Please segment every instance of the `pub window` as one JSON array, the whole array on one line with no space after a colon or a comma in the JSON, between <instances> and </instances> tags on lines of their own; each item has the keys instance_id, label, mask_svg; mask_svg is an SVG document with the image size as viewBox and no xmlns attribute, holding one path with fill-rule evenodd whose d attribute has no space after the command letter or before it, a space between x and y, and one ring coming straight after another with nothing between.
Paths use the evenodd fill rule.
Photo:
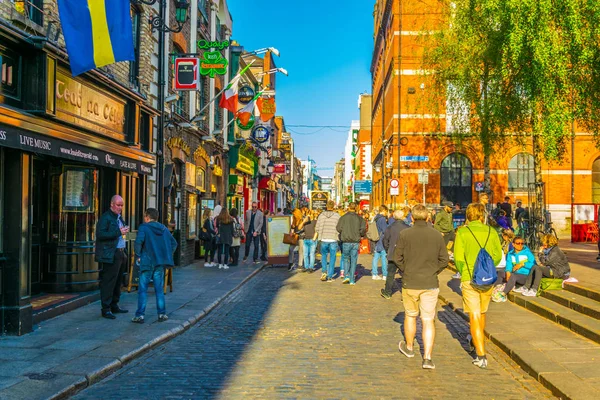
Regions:
<instances>
[{"instance_id":1,"label":"pub window","mask_svg":"<svg viewBox=\"0 0 600 400\"><path fill-rule=\"evenodd\" d=\"M24 15L33 22L41 26L43 25L43 0L12 0L15 4L15 10Z\"/></svg>"},{"instance_id":2,"label":"pub window","mask_svg":"<svg viewBox=\"0 0 600 400\"><path fill-rule=\"evenodd\" d=\"M145 151L150 151L150 118L148 114L142 112L140 113L139 136L139 140L141 149Z\"/></svg>"},{"instance_id":3,"label":"pub window","mask_svg":"<svg viewBox=\"0 0 600 400\"><path fill-rule=\"evenodd\" d=\"M524 153L519 153L512 158L509 163L508 176L508 191L526 191L528 188L528 184L535 182L534 161L533 155L522 152Z\"/></svg>"},{"instance_id":4,"label":"pub window","mask_svg":"<svg viewBox=\"0 0 600 400\"><path fill-rule=\"evenodd\" d=\"M1 101L1 97L6 97L7 99L20 100L21 95L20 86L21 57L12 52L4 49L0 47L0 103ZM8 103L11 102L4 100Z\"/></svg>"},{"instance_id":5,"label":"pub window","mask_svg":"<svg viewBox=\"0 0 600 400\"><path fill-rule=\"evenodd\" d=\"M139 8L135 6L132 6L131 10L132 26L133 34L134 56L134 60L131 60L129 66L130 66L129 73L129 80L137 89L139 86L139 81L138 77L139 73L140 55L140 40L141 12Z\"/></svg>"},{"instance_id":6,"label":"pub window","mask_svg":"<svg viewBox=\"0 0 600 400\"><path fill-rule=\"evenodd\" d=\"M208 0L199 0L198 3L198 8L202 17L202 21L204 24L208 24Z\"/></svg>"},{"instance_id":7,"label":"pub window","mask_svg":"<svg viewBox=\"0 0 600 400\"><path fill-rule=\"evenodd\" d=\"M95 168L67 165L53 167L51 171L51 182L50 231L50 240L57 243L76 242L90 242L95 240L95 228L97 220L98 200L97 196L98 172Z\"/></svg>"},{"instance_id":8,"label":"pub window","mask_svg":"<svg viewBox=\"0 0 600 400\"><path fill-rule=\"evenodd\" d=\"M192 239L196 238L197 228L197 195L193 193L187 193L188 199L187 222L187 238Z\"/></svg>"}]
</instances>

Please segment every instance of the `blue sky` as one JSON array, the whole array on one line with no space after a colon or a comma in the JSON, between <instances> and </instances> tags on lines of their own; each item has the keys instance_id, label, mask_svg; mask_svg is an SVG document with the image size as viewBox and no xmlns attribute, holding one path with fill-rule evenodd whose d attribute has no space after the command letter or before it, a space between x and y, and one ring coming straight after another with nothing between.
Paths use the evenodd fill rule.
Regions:
<instances>
[{"instance_id":1,"label":"blue sky","mask_svg":"<svg viewBox=\"0 0 600 400\"><path fill-rule=\"evenodd\" d=\"M372 14L375 0L324 0L314 1L286 0L227 0L233 20L233 38L249 51L265 47L275 47L282 53L276 64L288 70L290 76L278 75L277 80L277 115L283 116L287 125L325 125L346 126L347 128L324 129L287 127L296 142L296 156L305 160L308 156L317 161L318 167L331 167L341 158L351 121L358 119L358 94L371 91L369 67L372 53L373 19ZM321 175L332 175L333 171L322 170Z\"/></svg>"}]
</instances>

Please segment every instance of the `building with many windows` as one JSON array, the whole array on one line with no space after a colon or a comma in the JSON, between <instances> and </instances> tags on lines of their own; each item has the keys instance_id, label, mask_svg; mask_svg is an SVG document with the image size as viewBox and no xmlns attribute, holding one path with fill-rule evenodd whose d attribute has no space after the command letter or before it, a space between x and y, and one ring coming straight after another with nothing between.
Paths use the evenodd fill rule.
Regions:
<instances>
[{"instance_id":1,"label":"building with many windows","mask_svg":"<svg viewBox=\"0 0 600 400\"><path fill-rule=\"evenodd\" d=\"M445 199L465 206L476 199L484 178L484 162L481 147L477 141L468 138L458 142L450 136L451 126L447 121L449 117L429 100L439 97L439 93L433 93L426 72L422 70L423 36L440 28L440 3L436 0L377 0L374 9L374 48L371 65L372 81L372 126L371 135L373 178L372 206L405 203L411 199L421 200L424 194L427 205L436 205ZM597 219L597 206L600 202L600 153L590 134L578 130L573 137L574 154L569 147L562 163L542 163L542 175L545 186L545 201L559 232L567 233L571 224L587 226ZM530 139L519 142L508 137L506 143L495 150L490 161L491 189L491 203L496 204L508 196L513 205L520 199L526 205L530 196L528 185L534 182L534 164ZM389 183L392 178L400 180L400 194L394 197L390 196ZM585 213L571 211L577 204L590 206ZM426 186L419 182L419 175L428 177Z\"/></svg>"}]
</instances>

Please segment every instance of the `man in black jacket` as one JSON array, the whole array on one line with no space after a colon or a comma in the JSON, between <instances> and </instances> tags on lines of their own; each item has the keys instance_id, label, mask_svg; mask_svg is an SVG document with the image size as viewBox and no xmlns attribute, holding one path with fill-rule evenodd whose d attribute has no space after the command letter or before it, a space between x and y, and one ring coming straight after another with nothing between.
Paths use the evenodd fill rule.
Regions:
<instances>
[{"instance_id":1,"label":"man in black jacket","mask_svg":"<svg viewBox=\"0 0 600 400\"><path fill-rule=\"evenodd\" d=\"M405 214L404 210L395 210L393 214L394 223L385 230L383 240L383 246L386 251L388 260L388 265L385 288L381 290L381 296L387 299L391 299L394 280L397 269L397 266L393 259L396 246L400 232L411 227L405 223Z\"/></svg>"},{"instance_id":2,"label":"man in black jacket","mask_svg":"<svg viewBox=\"0 0 600 400\"><path fill-rule=\"evenodd\" d=\"M110 209L101 216L96 227L96 242L95 261L101 265L100 284L102 316L108 319L115 319L115 313L126 313L129 311L120 308L118 304L121 292L121 278L126 271L128 259L126 249L126 243L125 236L129 231L129 227L121 217L124 201L121 196L116 195L112 197L110 204Z\"/></svg>"},{"instance_id":3,"label":"man in black jacket","mask_svg":"<svg viewBox=\"0 0 600 400\"><path fill-rule=\"evenodd\" d=\"M340 239L342 243L342 256L344 259L344 278L343 283L352 285L356 284L354 278L356 269L360 240L366 235L366 225L363 218L356 213L356 203L351 202L348 207L348 212L339 219L336 229L340 234Z\"/></svg>"},{"instance_id":4,"label":"man in black jacket","mask_svg":"<svg viewBox=\"0 0 600 400\"><path fill-rule=\"evenodd\" d=\"M416 205L411 212L414 220L414 226L401 232L399 236L393 258L403 277L403 287L402 294L405 311L404 327L405 341L399 342L399 349L406 357L414 357L413 344L416 333L416 318L420 313L423 327L424 356L422 365L423 369L434 369L435 366L431 359L435 335L435 321L439 290L438 274L446 268L448 261L448 253L442 235L427 225L428 209L422 205Z\"/></svg>"}]
</instances>

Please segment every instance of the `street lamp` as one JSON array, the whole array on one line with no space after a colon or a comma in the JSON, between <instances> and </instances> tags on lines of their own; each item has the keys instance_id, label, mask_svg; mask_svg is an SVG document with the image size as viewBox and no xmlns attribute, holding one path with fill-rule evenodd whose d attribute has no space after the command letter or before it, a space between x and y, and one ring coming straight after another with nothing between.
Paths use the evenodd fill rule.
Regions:
<instances>
[{"instance_id":1,"label":"street lamp","mask_svg":"<svg viewBox=\"0 0 600 400\"><path fill-rule=\"evenodd\" d=\"M141 3L149 5L159 4L159 12L158 16L152 16L149 21L152 27L152 31L159 31L158 50L158 74L159 78L158 91L158 104L159 114L157 138L157 206L159 214L159 221L163 223L164 193L164 129L165 107L165 91L166 81L164 76L165 68L165 48L166 32L178 33L182 30L184 25L187 20L188 9L190 4L188 0L175 0L175 15L177 27L171 28L165 20L167 0L134 0L137 4Z\"/></svg>"}]
</instances>

